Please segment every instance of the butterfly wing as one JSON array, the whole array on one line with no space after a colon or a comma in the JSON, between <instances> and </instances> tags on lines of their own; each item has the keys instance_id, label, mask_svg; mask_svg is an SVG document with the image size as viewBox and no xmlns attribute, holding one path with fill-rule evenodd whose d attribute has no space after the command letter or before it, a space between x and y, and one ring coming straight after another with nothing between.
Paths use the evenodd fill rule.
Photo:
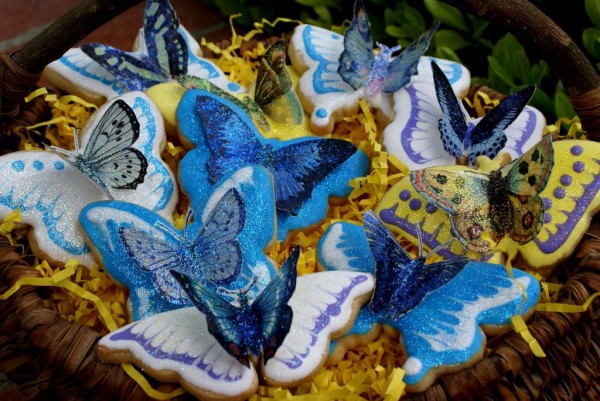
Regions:
<instances>
[{"instance_id":1,"label":"butterfly wing","mask_svg":"<svg viewBox=\"0 0 600 401\"><path fill-rule=\"evenodd\" d=\"M515 194L524 195L533 195L537 196L545 188L551 173L554 164L552 140L550 135L545 135L539 143L522 156L511 163L501 168L500 172L502 176L507 178L507 190Z\"/></svg>"},{"instance_id":2,"label":"butterfly wing","mask_svg":"<svg viewBox=\"0 0 600 401\"><path fill-rule=\"evenodd\" d=\"M242 265L242 251L237 236L243 229L245 222L245 208L240 193L233 187L227 191L207 217L206 222L197 235L192 245L195 262L193 266L202 266L200 273L205 278L218 285L226 285L238 278ZM174 270L182 272L179 268L175 267Z\"/></svg>"},{"instance_id":3,"label":"butterfly wing","mask_svg":"<svg viewBox=\"0 0 600 401\"><path fill-rule=\"evenodd\" d=\"M216 183L222 176L250 164L260 164L258 156L263 147L257 137L258 133L232 109L233 104L225 101L218 101L208 96L197 96L196 101L196 109L204 126L206 139L212 154L206 165L208 170L210 180L212 184Z\"/></svg>"},{"instance_id":4,"label":"butterfly wing","mask_svg":"<svg viewBox=\"0 0 600 401\"><path fill-rule=\"evenodd\" d=\"M136 116L132 109L123 100L117 100L110 107L95 127L85 148L83 158L95 167L95 171L91 172L106 186L119 189L135 189L137 185L143 182L147 171L148 163L143 153L130 147L138 139L140 127Z\"/></svg>"},{"instance_id":5,"label":"butterfly wing","mask_svg":"<svg viewBox=\"0 0 600 401\"><path fill-rule=\"evenodd\" d=\"M347 30L344 36L344 50L340 56L337 72L353 89L357 90L366 83L369 77L374 59L372 39L370 31L370 24L362 0L356 0L354 7L354 16L350 26Z\"/></svg>"},{"instance_id":6,"label":"butterfly wing","mask_svg":"<svg viewBox=\"0 0 600 401\"><path fill-rule=\"evenodd\" d=\"M406 274L405 266L413 262L413 260L404 250L393 235L375 215L372 211L367 211L363 217L365 230L371 251L376 261L375 276L376 284L373 296L369 305L375 313L387 308L395 292L401 290L396 287L397 281L407 283L399 277Z\"/></svg>"},{"instance_id":7,"label":"butterfly wing","mask_svg":"<svg viewBox=\"0 0 600 401\"><path fill-rule=\"evenodd\" d=\"M442 115L438 123L438 127L444 148L451 155L456 158L461 158L463 154L464 141L467 134L467 126L464 115L457 98L446 76L433 60L431 65L434 81L437 100L441 108Z\"/></svg>"},{"instance_id":8,"label":"butterfly wing","mask_svg":"<svg viewBox=\"0 0 600 401\"><path fill-rule=\"evenodd\" d=\"M179 21L173 9L168 1L161 0L147 1L144 17L144 33L145 43L150 59L160 66L164 77L176 77L187 72L188 58L188 49L187 44L182 34L178 32L179 25Z\"/></svg>"},{"instance_id":9,"label":"butterfly wing","mask_svg":"<svg viewBox=\"0 0 600 401\"><path fill-rule=\"evenodd\" d=\"M87 43L80 46L81 50L90 57L106 69L130 91L137 90L143 91L156 84L164 82L165 78L162 71L158 65L156 65L150 57L142 53L128 53L110 46L96 43Z\"/></svg>"},{"instance_id":10,"label":"butterfly wing","mask_svg":"<svg viewBox=\"0 0 600 401\"><path fill-rule=\"evenodd\" d=\"M286 65L285 41L279 40L268 48L262 59L258 70L254 98L264 112L275 121L283 123L289 123L295 125L302 123L304 117L304 113L298 97L292 88L292 81Z\"/></svg>"},{"instance_id":11,"label":"butterfly wing","mask_svg":"<svg viewBox=\"0 0 600 401\"><path fill-rule=\"evenodd\" d=\"M504 131L508 126L514 122L532 97L535 90L535 86L530 86L502 100L499 105L488 112L477 124L473 129L471 140L471 148L469 156L470 163L474 165L476 161L476 156L483 155L493 159L506 144L507 138Z\"/></svg>"},{"instance_id":12,"label":"butterfly wing","mask_svg":"<svg viewBox=\"0 0 600 401\"><path fill-rule=\"evenodd\" d=\"M516 196L510 193L508 197L511 205L510 210L512 224L508 233L513 240L521 244L525 244L534 238L540 231L544 223L544 218L545 208L544 201L538 196L530 196L522 195Z\"/></svg>"},{"instance_id":13,"label":"butterfly wing","mask_svg":"<svg viewBox=\"0 0 600 401\"><path fill-rule=\"evenodd\" d=\"M421 57L428 49L431 39L440 23L437 23L417 38L394 59L389 64L386 75L383 81L383 91L386 93L393 93L407 84L413 75L417 74L417 68Z\"/></svg>"},{"instance_id":14,"label":"butterfly wing","mask_svg":"<svg viewBox=\"0 0 600 401\"><path fill-rule=\"evenodd\" d=\"M201 312L205 314L208 324L208 330L227 352L239 362L245 366L249 366L248 353L247 346L244 340L244 333L242 328L237 322L236 318L241 309L234 306L221 297L216 293L203 287L200 282L196 282L189 277L176 271L172 271L173 275L184 289L193 303Z\"/></svg>"},{"instance_id":15,"label":"butterfly wing","mask_svg":"<svg viewBox=\"0 0 600 401\"><path fill-rule=\"evenodd\" d=\"M187 89L201 89L219 96L228 100L246 112L259 127L266 131L270 131L270 126L268 121L260 106L249 96L245 96L243 100L241 100L206 79L190 75L178 75L177 80L181 85Z\"/></svg>"},{"instance_id":16,"label":"butterfly wing","mask_svg":"<svg viewBox=\"0 0 600 401\"><path fill-rule=\"evenodd\" d=\"M263 352L263 362L265 363L272 357L273 357L289 332L293 314L292 310L288 303L296 287L296 282L297 272L296 267L300 251L300 247L296 247L288 257L275 277L255 300L251 306L261 325L262 333L262 339L261 343Z\"/></svg>"},{"instance_id":17,"label":"butterfly wing","mask_svg":"<svg viewBox=\"0 0 600 401\"><path fill-rule=\"evenodd\" d=\"M261 161L263 165L269 169L274 177L277 204L277 208L292 212L310 198L314 186L355 153L358 148L348 141L337 139L320 139L315 138L292 143L274 151L274 155L266 154Z\"/></svg>"}]
</instances>

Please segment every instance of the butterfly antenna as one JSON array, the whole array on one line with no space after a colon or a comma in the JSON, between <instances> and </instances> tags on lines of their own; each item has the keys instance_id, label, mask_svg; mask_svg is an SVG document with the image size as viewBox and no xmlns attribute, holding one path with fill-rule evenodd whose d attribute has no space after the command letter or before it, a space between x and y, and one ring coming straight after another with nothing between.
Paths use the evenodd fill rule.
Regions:
<instances>
[{"instance_id":1,"label":"butterfly antenna","mask_svg":"<svg viewBox=\"0 0 600 401\"><path fill-rule=\"evenodd\" d=\"M76 154L79 154L80 147L79 138L79 130L77 127L73 127L74 137L74 145L75 149L74 149Z\"/></svg>"},{"instance_id":2,"label":"butterfly antenna","mask_svg":"<svg viewBox=\"0 0 600 401\"><path fill-rule=\"evenodd\" d=\"M443 249L448 248L456 239L457 238L452 238L447 241L437 246L424 256L427 258L431 255Z\"/></svg>"},{"instance_id":3,"label":"butterfly antenna","mask_svg":"<svg viewBox=\"0 0 600 401\"><path fill-rule=\"evenodd\" d=\"M422 257L423 255L423 247L422 230L421 223L417 223L415 227L416 227L418 243L419 245L419 257Z\"/></svg>"}]
</instances>

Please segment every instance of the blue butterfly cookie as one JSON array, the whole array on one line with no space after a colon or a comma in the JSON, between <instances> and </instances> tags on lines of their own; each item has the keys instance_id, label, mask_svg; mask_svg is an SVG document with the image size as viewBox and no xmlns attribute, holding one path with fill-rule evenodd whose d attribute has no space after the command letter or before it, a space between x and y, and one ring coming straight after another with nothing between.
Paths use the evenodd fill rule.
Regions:
<instances>
[{"instance_id":1,"label":"blue butterfly cookie","mask_svg":"<svg viewBox=\"0 0 600 401\"><path fill-rule=\"evenodd\" d=\"M146 4L144 16L144 24L136 40L134 52L127 52L102 44L86 44L79 48L70 49L63 57L47 66L44 73L48 80L61 89L99 105L106 100L132 90L145 90L156 84L169 81L182 74L188 74L207 79L223 89L235 93L244 91L239 85L229 81L221 70L211 62L200 57L201 53L200 47L192 35L181 26L168 0L149 0Z\"/></svg>"},{"instance_id":2,"label":"blue butterfly cookie","mask_svg":"<svg viewBox=\"0 0 600 401\"><path fill-rule=\"evenodd\" d=\"M194 199L204 199L218 179L232 170L251 164L263 165L273 175L277 213L278 239L284 239L288 231L308 226L316 223L325 217L329 196L345 197L352 191L348 183L354 178L366 175L368 168L368 159L365 154L349 142L343 140L306 137L285 141L263 138L247 115L233 103L207 92L192 89L184 95L178 109L179 124L184 140L197 146L187 153L180 165L180 174L183 190Z\"/></svg>"},{"instance_id":3,"label":"blue butterfly cookie","mask_svg":"<svg viewBox=\"0 0 600 401\"><path fill-rule=\"evenodd\" d=\"M360 226L348 223L337 223L331 226L319 243L319 259L328 270L361 270L375 274L375 288L371 301L363 306L353 328L347 334L363 335L369 332L374 325L382 323L399 331L408 357L403 366L405 373L404 380L409 391L421 391L430 386L437 376L452 371L461 369L467 364L471 364L482 357L486 339L481 327L492 332L510 324L510 316L529 314L537 302L540 291L539 283L531 276L515 268L510 277L503 265L473 262L460 258L425 265L423 257L412 259L403 249L392 234L372 213L368 212L365 216L365 226L363 232ZM347 253L349 249L356 249L356 244L364 253Z\"/></svg>"},{"instance_id":4,"label":"blue butterfly cookie","mask_svg":"<svg viewBox=\"0 0 600 401\"><path fill-rule=\"evenodd\" d=\"M365 99L382 113L385 120L389 121L393 115L391 94L408 83L412 76L420 72L419 59L427 49L437 25L424 33L396 57L392 58L393 53L400 51L399 47L389 48L378 43L380 50L378 54L374 54L369 22L361 0L357 0L354 7L354 17L350 26L344 36L312 25L301 25L296 28L290 42L289 54L294 68L302 75L299 82L299 95L305 109L311 113L311 128L318 134L332 133L334 122L357 113L359 99Z\"/></svg>"},{"instance_id":5,"label":"blue butterfly cookie","mask_svg":"<svg viewBox=\"0 0 600 401\"><path fill-rule=\"evenodd\" d=\"M162 119L156 108L142 92L130 92L111 101L94 113L75 139L76 148L74 152L52 147L50 151L19 151L0 157L0 219L4 218L14 209L19 209L24 223L33 227L30 236L32 246L38 256L58 263L65 263L73 257L87 267L92 267L93 257L78 223L78 216L83 207L92 202L107 199L114 199L131 202L147 208L171 221L178 194L174 176L159 155L166 142Z\"/></svg>"},{"instance_id":6,"label":"blue butterfly cookie","mask_svg":"<svg viewBox=\"0 0 600 401\"><path fill-rule=\"evenodd\" d=\"M114 201L92 203L83 209L79 218L90 242L102 258L103 266L112 277L129 288L134 320L190 304L187 294L172 275L171 270L194 277L204 285L213 289L220 287L235 289L244 287L252 277L257 277L250 294L254 295L262 290L275 270L271 262L262 252L273 241L275 232L274 199L270 173L259 167L245 167L219 181L210 197L200 203L192 199L194 214L189 213L183 230L178 230L168 221L147 209L130 203Z\"/></svg>"}]
</instances>

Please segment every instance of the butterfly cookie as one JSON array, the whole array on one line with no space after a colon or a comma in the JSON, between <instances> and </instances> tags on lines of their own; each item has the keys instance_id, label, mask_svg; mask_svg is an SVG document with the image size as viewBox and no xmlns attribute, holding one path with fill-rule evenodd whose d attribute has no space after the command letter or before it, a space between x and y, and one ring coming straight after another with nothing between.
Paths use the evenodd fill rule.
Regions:
<instances>
[{"instance_id":1,"label":"butterfly cookie","mask_svg":"<svg viewBox=\"0 0 600 401\"><path fill-rule=\"evenodd\" d=\"M381 323L401 333L400 338L407 357L402 367L405 372L404 381L407 385L407 390L417 392L426 389L438 376L461 369L478 361L483 355L486 339L484 331L498 332L499 328L510 326L511 316L531 313L540 295L540 285L532 276L514 268L510 277L503 265L469 261L465 258L458 258L427 264L422 256L414 259L407 254L390 231L370 212L366 212L364 228L350 223L334 223L326 232L319 244L319 261L328 270L369 272L375 274L375 287L371 300L362 307L353 328L348 332L347 336L364 336L376 325ZM332 362L336 362L336 354L334 349ZM336 341L343 344L345 336Z\"/></svg>"},{"instance_id":2,"label":"butterfly cookie","mask_svg":"<svg viewBox=\"0 0 600 401\"><path fill-rule=\"evenodd\" d=\"M198 43L180 23L168 0L149 0L146 4L144 16L144 24L136 40L134 52L127 52L102 44L86 44L69 50L58 60L49 64L44 71L45 77L56 86L69 93L77 95L98 105L128 91L135 90L146 90L150 87L159 83L169 81L182 74L188 74L207 79L218 86L231 92L243 92L243 88L227 79L224 73L213 63L198 56L201 52Z\"/></svg>"},{"instance_id":3,"label":"butterfly cookie","mask_svg":"<svg viewBox=\"0 0 600 401\"><path fill-rule=\"evenodd\" d=\"M267 171L258 167L247 167L223 178L216 186L210 197L201 203L192 198L192 210L203 211L195 214L188 213L185 227L180 232L170 222L149 210L130 203L113 201L92 203L83 209L79 218L91 244L101 257L105 269L115 279L129 288L133 318L136 319L191 304L188 295L171 274L172 270L193 277L211 290L221 286L236 289L246 286L251 276L257 278L249 294L253 295L264 288L274 271L272 263L262 252L274 240L275 226L274 213L275 209L271 177Z\"/></svg>"},{"instance_id":4,"label":"butterfly cookie","mask_svg":"<svg viewBox=\"0 0 600 401\"><path fill-rule=\"evenodd\" d=\"M373 288L372 274L357 272L323 272L305 275L297 279L293 293L283 308L277 307L282 303L278 296L287 297L294 284L290 280L295 274L295 256L290 256L276 277L258 297L252 296L249 308L254 312L264 311L265 315L259 319L264 332L260 336L269 335L248 345L255 333L232 322L236 318L232 309L240 309L214 300L215 294L198 300L201 308L188 307L160 313L130 324L107 335L99 341L99 355L105 362L133 362L158 380L179 382L190 393L203 400L245 400L258 390L258 374L272 386L293 387L317 373L326 360L331 340L340 336L351 327L358 309L369 297ZM237 352L247 347L262 349L262 359L248 364L245 358L240 361ZM289 323L289 334L283 335L283 326ZM272 311L283 311L286 318L279 320L281 313ZM272 354L274 344L278 345ZM206 314L200 311L206 309Z\"/></svg>"},{"instance_id":5,"label":"butterfly cookie","mask_svg":"<svg viewBox=\"0 0 600 401\"><path fill-rule=\"evenodd\" d=\"M354 178L366 175L368 168L368 157L348 141L313 137L303 137L286 141L264 138L257 130L247 115L231 102L206 92L191 89L184 96L178 109L180 129L186 141L196 145L194 149L187 153L180 165L180 179L192 183L192 187L182 186L185 192L198 199L203 199L217 180L230 171L248 165L262 165L273 175L277 213L278 239L284 239L288 231L314 224L325 217L329 196L347 196L351 189L348 184Z\"/></svg>"},{"instance_id":6,"label":"butterfly cookie","mask_svg":"<svg viewBox=\"0 0 600 401\"><path fill-rule=\"evenodd\" d=\"M106 104L93 114L75 140L76 146L75 152L52 147L50 151L22 151L0 156L0 170L3 178L0 183L0 219L4 218L14 209L19 209L24 223L33 226L30 236L31 243L38 256L59 263L65 263L72 258L78 259L84 266L92 267L93 259L77 220L79 213L87 204L104 199L117 199L141 205L171 221L178 194L174 176L159 156L166 143L162 119L156 108L142 92L130 92Z\"/></svg>"},{"instance_id":7,"label":"butterfly cookie","mask_svg":"<svg viewBox=\"0 0 600 401\"><path fill-rule=\"evenodd\" d=\"M475 165L477 156L485 155L492 159L501 151L509 153L513 159L519 157L541 140L545 125L545 119L537 109L526 105L535 88L530 87L514 94L503 101L482 118L472 120L466 113L459 98L465 95L469 87L470 79L467 71L460 65L442 60L430 60L430 68L412 79L410 83L394 94L395 119L383 130L383 143L387 152L397 157L411 170L455 164L459 159L461 164Z\"/></svg>"},{"instance_id":8,"label":"butterfly cookie","mask_svg":"<svg viewBox=\"0 0 600 401\"><path fill-rule=\"evenodd\" d=\"M425 32L396 57L392 58L393 53L400 51L399 47L389 48L381 44L379 54L374 54L369 22L362 1L357 0L354 7L354 17L350 26L344 36L312 25L301 25L296 28L290 42L289 56L295 69L302 75L299 82L299 96L305 109L311 113L311 127L316 133L323 134L330 133L333 129L334 123L357 112L359 99L367 99L370 104L381 112L388 122L393 115L391 94L408 83L412 76L417 73L419 60L428 47L436 26Z\"/></svg>"}]
</instances>

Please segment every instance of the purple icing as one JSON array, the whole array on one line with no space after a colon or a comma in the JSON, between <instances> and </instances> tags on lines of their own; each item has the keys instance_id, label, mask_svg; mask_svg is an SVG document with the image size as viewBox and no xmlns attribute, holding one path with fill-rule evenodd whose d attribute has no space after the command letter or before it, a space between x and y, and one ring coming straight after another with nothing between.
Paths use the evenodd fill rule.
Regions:
<instances>
[{"instance_id":1,"label":"purple icing","mask_svg":"<svg viewBox=\"0 0 600 401\"><path fill-rule=\"evenodd\" d=\"M427 213L432 214L436 212L437 211L437 207L434 205L428 202L425 209Z\"/></svg>"},{"instance_id":2,"label":"purple icing","mask_svg":"<svg viewBox=\"0 0 600 401\"><path fill-rule=\"evenodd\" d=\"M565 174L560 177L560 183L564 186L569 186L572 182L572 177L569 175Z\"/></svg>"},{"instance_id":3,"label":"purple icing","mask_svg":"<svg viewBox=\"0 0 600 401\"><path fill-rule=\"evenodd\" d=\"M550 198L544 197L543 200L544 204L544 208L547 210L551 208L552 206L552 202Z\"/></svg>"},{"instance_id":4,"label":"purple icing","mask_svg":"<svg viewBox=\"0 0 600 401\"><path fill-rule=\"evenodd\" d=\"M411 198L411 193L409 190L405 189L403 190L402 190L399 197L402 201L406 201Z\"/></svg>"},{"instance_id":5,"label":"purple icing","mask_svg":"<svg viewBox=\"0 0 600 401\"><path fill-rule=\"evenodd\" d=\"M578 145L574 145L576 146L571 147L571 152L572 154L577 156L582 154L583 153L583 149L582 146Z\"/></svg>"},{"instance_id":6,"label":"purple icing","mask_svg":"<svg viewBox=\"0 0 600 401\"><path fill-rule=\"evenodd\" d=\"M553 234L546 228L549 237L546 241L542 241L536 238L534 240L540 250L547 254L554 252L564 244L579 221L583 216L588 207L600 189L600 175L594 173L594 179L588 186L584 185L584 192L581 197L575 199L575 206L572 211L564 211L562 212L568 216L564 224L556 224L557 230L555 234ZM596 162L600 165L600 160ZM573 153L573 148L571 150Z\"/></svg>"},{"instance_id":7,"label":"purple icing","mask_svg":"<svg viewBox=\"0 0 600 401\"><path fill-rule=\"evenodd\" d=\"M549 213L545 213L544 216L544 224L547 224L551 222L552 218L550 214Z\"/></svg>"},{"instance_id":8,"label":"purple icing","mask_svg":"<svg viewBox=\"0 0 600 401\"><path fill-rule=\"evenodd\" d=\"M412 150L412 131L416 123L414 125L410 124L406 124L400 135L402 147L409 159L418 164L424 164L427 160L422 157L419 153ZM409 95L411 103L411 112L408 121L418 121L418 114L420 109L418 103L419 100L416 94L417 91L414 85L408 84L404 88Z\"/></svg>"},{"instance_id":9,"label":"purple icing","mask_svg":"<svg viewBox=\"0 0 600 401\"><path fill-rule=\"evenodd\" d=\"M561 187L558 187L554 189L553 194L555 198L560 199L564 198L566 194L565 188Z\"/></svg>"},{"instance_id":10,"label":"purple icing","mask_svg":"<svg viewBox=\"0 0 600 401\"><path fill-rule=\"evenodd\" d=\"M420 209L422 205L422 204L421 200L414 198L416 199L412 199L409 203L409 206L411 210L416 211Z\"/></svg>"},{"instance_id":11,"label":"purple icing","mask_svg":"<svg viewBox=\"0 0 600 401\"><path fill-rule=\"evenodd\" d=\"M573 164L573 170L578 173L580 173L584 171L585 169L585 163L581 162L582 161L578 161Z\"/></svg>"},{"instance_id":12,"label":"purple icing","mask_svg":"<svg viewBox=\"0 0 600 401\"><path fill-rule=\"evenodd\" d=\"M340 293L329 293L335 298L335 302L327 306L315 320L314 327L310 330L311 334L311 341L304 353L294 355L292 358L284 360L275 357L281 362L291 369L296 369L302 365L302 360L309 354L311 349L315 346L320 332L329 325L332 317L339 315L342 310L341 306L346 302L352 290L361 283L367 280L367 275L359 275L352 278L350 284L346 287L344 287Z\"/></svg>"},{"instance_id":13,"label":"purple icing","mask_svg":"<svg viewBox=\"0 0 600 401\"><path fill-rule=\"evenodd\" d=\"M133 323L130 327L122 331L116 332L110 335L110 341L132 341L137 343L143 347L146 352L156 359L166 359L181 363L189 366L194 365L201 370L207 373L212 379L221 380L228 382L237 382L242 378L242 374L233 377L228 374L216 373L212 368L213 364L204 362L206 356L210 360L214 360L214 355L212 355L212 347L208 348L203 354L196 356L191 356L186 353L169 353L164 351L160 348L160 344L156 347L152 346L152 342L153 338L145 338L144 332L137 334L132 333L132 329L138 325Z\"/></svg>"}]
</instances>

